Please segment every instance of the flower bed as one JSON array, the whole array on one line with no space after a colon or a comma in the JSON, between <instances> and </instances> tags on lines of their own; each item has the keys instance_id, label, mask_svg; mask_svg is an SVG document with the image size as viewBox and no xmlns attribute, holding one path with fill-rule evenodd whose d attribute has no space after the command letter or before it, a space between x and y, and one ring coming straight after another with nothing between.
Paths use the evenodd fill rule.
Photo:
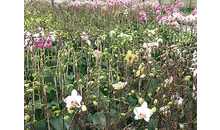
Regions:
<instances>
[{"instance_id":1,"label":"flower bed","mask_svg":"<svg viewBox=\"0 0 220 130\"><path fill-rule=\"evenodd\" d=\"M65 2L52 6L47 2L32 2L25 3L24 22L24 71L24 89L25 93L24 97L25 121L24 125L25 129L83 129L127 129L131 128L138 129L197 129L197 33L196 29L197 19L197 8L192 12L181 12L179 9L182 3L171 6L165 6L161 7L158 2L137 2L130 0L124 0L114 1L110 0L105 2L97 1L77 1ZM182 26L190 27L185 31Z\"/></svg>"}]
</instances>

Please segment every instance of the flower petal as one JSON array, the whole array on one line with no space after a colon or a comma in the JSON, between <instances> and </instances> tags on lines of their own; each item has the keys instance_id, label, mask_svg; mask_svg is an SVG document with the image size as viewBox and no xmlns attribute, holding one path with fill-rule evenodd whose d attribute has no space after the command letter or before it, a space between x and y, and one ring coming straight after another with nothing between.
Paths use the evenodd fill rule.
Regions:
<instances>
[{"instance_id":1,"label":"flower petal","mask_svg":"<svg viewBox=\"0 0 220 130\"><path fill-rule=\"evenodd\" d=\"M76 100L79 106L78 107L78 108L81 107L82 96L78 95L76 98Z\"/></svg>"},{"instance_id":2,"label":"flower petal","mask_svg":"<svg viewBox=\"0 0 220 130\"><path fill-rule=\"evenodd\" d=\"M146 108L148 107L146 106L148 106L146 101L144 102L143 103L141 107Z\"/></svg>"},{"instance_id":3,"label":"flower petal","mask_svg":"<svg viewBox=\"0 0 220 130\"><path fill-rule=\"evenodd\" d=\"M77 93L76 89L73 89L71 93L71 96L76 97L77 97Z\"/></svg>"}]
</instances>

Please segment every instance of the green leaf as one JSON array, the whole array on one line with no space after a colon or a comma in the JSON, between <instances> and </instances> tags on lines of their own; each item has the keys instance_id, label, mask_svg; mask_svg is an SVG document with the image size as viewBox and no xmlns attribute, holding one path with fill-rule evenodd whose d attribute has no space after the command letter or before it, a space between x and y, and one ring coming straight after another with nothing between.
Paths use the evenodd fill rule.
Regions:
<instances>
[{"instance_id":1,"label":"green leaf","mask_svg":"<svg viewBox=\"0 0 220 130\"><path fill-rule=\"evenodd\" d=\"M136 99L132 97L131 97L129 98L128 99L128 103L131 104L133 105L131 106L136 106L137 102L137 99Z\"/></svg>"},{"instance_id":2,"label":"green leaf","mask_svg":"<svg viewBox=\"0 0 220 130\"><path fill-rule=\"evenodd\" d=\"M67 78L69 80L73 80L74 79L74 75L72 73L71 75L67 75L66 79Z\"/></svg>"},{"instance_id":3,"label":"green leaf","mask_svg":"<svg viewBox=\"0 0 220 130\"><path fill-rule=\"evenodd\" d=\"M93 123L93 117L91 113L89 113L88 116L88 118L87 118L90 123Z\"/></svg>"},{"instance_id":4,"label":"green leaf","mask_svg":"<svg viewBox=\"0 0 220 130\"><path fill-rule=\"evenodd\" d=\"M98 112L94 114L93 117L93 124L100 123L105 126L106 124L106 118L104 114L104 112Z\"/></svg>"},{"instance_id":5,"label":"green leaf","mask_svg":"<svg viewBox=\"0 0 220 130\"><path fill-rule=\"evenodd\" d=\"M60 130L63 129L63 121L64 121L64 125L66 129L69 129L71 122L71 117L69 120L63 120L63 116L62 113L59 117L55 117L51 118L53 125L54 126L56 130Z\"/></svg>"}]
</instances>

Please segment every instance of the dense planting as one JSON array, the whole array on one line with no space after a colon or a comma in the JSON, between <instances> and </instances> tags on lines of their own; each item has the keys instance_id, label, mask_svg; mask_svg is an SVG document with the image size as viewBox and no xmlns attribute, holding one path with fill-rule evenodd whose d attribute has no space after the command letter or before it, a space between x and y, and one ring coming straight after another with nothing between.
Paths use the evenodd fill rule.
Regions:
<instances>
[{"instance_id":1,"label":"dense planting","mask_svg":"<svg viewBox=\"0 0 220 130\"><path fill-rule=\"evenodd\" d=\"M25 3L24 14L24 92L24 109L25 113L24 118L24 129L74 129L78 130L95 129L102 129L106 130L117 129L133 129L142 130L167 129L171 130L182 129L197 129L197 33L196 29L197 19L197 11L196 7L192 12L181 12L183 3L181 1L171 6L162 6L157 2L152 3L148 2L138 2L130 0L122 0L114 1L110 0L105 2L99 1L75 1L59 3L52 6L46 2L31 2Z\"/></svg>"}]
</instances>

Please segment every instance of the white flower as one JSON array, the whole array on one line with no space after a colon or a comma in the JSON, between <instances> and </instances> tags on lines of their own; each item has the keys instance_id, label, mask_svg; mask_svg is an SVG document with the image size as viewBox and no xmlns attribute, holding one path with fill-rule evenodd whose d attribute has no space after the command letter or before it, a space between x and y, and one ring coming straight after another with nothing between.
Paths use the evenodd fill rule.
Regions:
<instances>
[{"instance_id":1,"label":"white flower","mask_svg":"<svg viewBox=\"0 0 220 130\"><path fill-rule=\"evenodd\" d=\"M118 90L122 89L126 86L127 82L119 82L116 84L111 85L115 88L114 89Z\"/></svg>"},{"instance_id":2,"label":"white flower","mask_svg":"<svg viewBox=\"0 0 220 130\"><path fill-rule=\"evenodd\" d=\"M110 33L110 37L111 37L116 34L116 31L115 30L111 30Z\"/></svg>"},{"instance_id":3,"label":"white flower","mask_svg":"<svg viewBox=\"0 0 220 130\"><path fill-rule=\"evenodd\" d=\"M88 40L88 36L84 31L81 36L82 39L84 40Z\"/></svg>"},{"instance_id":4,"label":"white flower","mask_svg":"<svg viewBox=\"0 0 220 130\"><path fill-rule=\"evenodd\" d=\"M168 110L169 108L169 106L164 106L160 108L160 112L161 110L165 116L168 112L170 113L172 111Z\"/></svg>"},{"instance_id":5,"label":"white flower","mask_svg":"<svg viewBox=\"0 0 220 130\"><path fill-rule=\"evenodd\" d=\"M127 9L123 11L125 12L122 14L127 15L128 14L128 10Z\"/></svg>"},{"instance_id":6,"label":"white flower","mask_svg":"<svg viewBox=\"0 0 220 130\"><path fill-rule=\"evenodd\" d=\"M56 35L56 31L52 32L51 32L48 34L52 37L53 41L55 41Z\"/></svg>"},{"instance_id":7,"label":"white flower","mask_svg":"<svg viewBox=\"0 0 220 130\"><path fill-rule=\"evenodd\" d=\"M179 95L180 94L176 94L176 95L171 96L171 100L175 103L182 104L183 100Z\"/></svg>"},{"instance_id":8,"label":"white flower","mask_svg":"<svg viewBox=\"0 0 220 130\"><path fill-rule=\"evenodd\" d=\"M173 79L172 75L170 78L165 80L164 82L168 83L172 83Z\"/></svg>"},{"instance_id":9,"label":"white flower","mask_svg":"<svg viewBox=\"0 0 220 130\"><path fill-rule=\"evenodd\" d=\"M90 40L85 41L87 42L90 47L91 43Z\"/></svg>"},{"instance_id":10,"label":"white flower","mask_svg":"<svg viewBox=\"0 0 220 130\"><path fill-rule=\"evenodd\" d=\"M154 35L155 33L155 31L153 30L148 30L148 34L149 32L148 36Z\"/></svg>"},{"instance_id":11,"label":"white flower","mask_svg":"<svg viewBox=\"0 0 220 130\"><path fill-rule=\"evenodd\" d=\"M141 106L141 107L134 108L133 113L134 111L135 116L134 119L136 120L143 119L147 122L149 122L150 118L151 117L153 113L151 112L152 110L148 108L147 107L147 102L143 102Z\"/></svg>"},{"instance_id":12,"label":"white flower","mask_svg":"<svg viewBox=\"0 0 220 130\"><path fill-rule=\"evenodd\" d=\"M157 43L162 43L163 41L160 37L157 41Z\"/></svg>"},{"instance_id":13,"label":"white flower","mask_svg":"<svg viewBox=\"0 0 220 130\"><path fill-rule=\"evenodd\" d=\"M148 44L146 43L144 43L143 46L143 48L148 48Z\"/></svg>"},{"instance_id":14,"label":"white flower","mask_svg":"<svg viewBox=\"0 0 220 130\"><path fill-rule=\"evenodd\" d=\"M74 88L71 93L71 96L66 97L64 100L65 104L66 102L66 107L68 108L72 107L76 107L76 105L79 109L81 106L80 102L82 101L82 97L79 95L77 95L77 92Z\"/></svg>"}]
</instances>

